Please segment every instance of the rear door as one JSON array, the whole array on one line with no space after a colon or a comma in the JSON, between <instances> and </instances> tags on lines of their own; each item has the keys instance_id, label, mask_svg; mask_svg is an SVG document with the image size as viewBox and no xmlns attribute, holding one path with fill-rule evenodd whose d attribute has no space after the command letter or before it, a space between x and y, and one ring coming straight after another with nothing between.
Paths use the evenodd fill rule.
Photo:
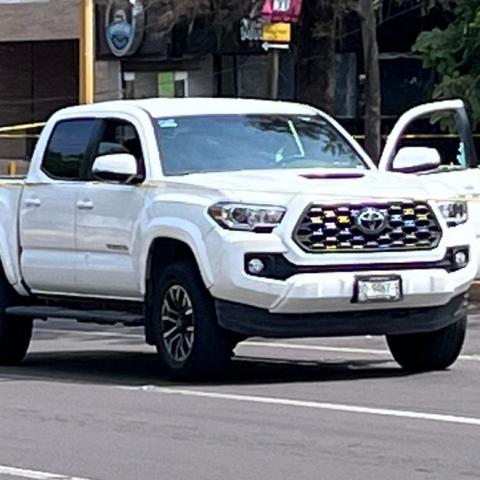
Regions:
<instances>
[{"instance_id":1,"label":"rear door","mask_svg":"<svg viewBox=\"0 0 480 480\"><path fill-rule=\"evenodd\" d=\"M85 176L91 156L91 144L97 124L95 119L72 119L59 121L54 128L41 163L41 181L26 181L20 207L20 218L19 222L21 253L21 266L23 277L27 285L35 292L62 293L74 293L76 289L75 271L79 261L75 246L75 224L77 196L85 183Z\"/></svg>"}]
</instances>

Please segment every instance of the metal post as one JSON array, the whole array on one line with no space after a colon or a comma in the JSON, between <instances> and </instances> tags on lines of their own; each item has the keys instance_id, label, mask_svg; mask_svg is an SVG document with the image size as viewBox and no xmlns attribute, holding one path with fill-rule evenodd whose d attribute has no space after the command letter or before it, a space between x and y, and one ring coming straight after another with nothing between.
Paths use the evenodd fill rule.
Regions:
<instances>
[{"instance_id":1,"label":"metal post","mask_svg":"<svg viewBox=\"0 0 480 480\"><path fill-rule=\"evenodd\" d=\"M271 83L271 98L277 101L278 97L278 88L279 74L280 54L279 50L275 48L272 52L272 60Z\"/></svg>"},{"instance_id":2,"label":"metal post","mask_svg":"<svg viewBox=\"0 0 480 480\"><path fill-rule=\"evenodd\" d=\"M79 92L79 100L81 104L88 104L94 102L94 14L94 0L81 0L81 21L80 44L80 53L79 57L80 65Z\"/></svg>"}]
</instances>

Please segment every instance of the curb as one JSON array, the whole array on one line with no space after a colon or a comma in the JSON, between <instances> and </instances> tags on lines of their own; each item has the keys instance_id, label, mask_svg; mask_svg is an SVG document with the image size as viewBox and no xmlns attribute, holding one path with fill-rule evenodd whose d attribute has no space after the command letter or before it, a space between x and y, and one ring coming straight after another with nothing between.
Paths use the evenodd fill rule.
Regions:
<instances>
[{"instance_id":1,"label":"curb","mask_svg":"<svg viewBox=\"0 0 480 480\"><path fill-rule=\"evenodd\" d=\"M469 298L470 302L476 302L480 303L480 284L473 284L470 289L468 293L469 293Z\"/></svg>"}]
</instances>

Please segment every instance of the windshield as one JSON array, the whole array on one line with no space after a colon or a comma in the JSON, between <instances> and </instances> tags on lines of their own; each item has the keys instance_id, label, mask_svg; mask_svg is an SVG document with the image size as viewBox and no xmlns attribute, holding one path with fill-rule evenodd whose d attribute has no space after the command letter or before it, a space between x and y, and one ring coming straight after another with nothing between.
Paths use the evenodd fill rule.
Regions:
<instances>
[{"instance_id":1,"label":"windshield","mask_svg":"<svg viewBox=\"0 0 480 480\"><path fill-rule=\"evenodd\" d=\"M165 175L179 175L193 173L218 172L246 170L304 168L345 168L364 169L368 168L359 155L344 137L330 124L320 116L288 115L208 115L157 119L158 142Z\"/></svg>"}]
</instances>

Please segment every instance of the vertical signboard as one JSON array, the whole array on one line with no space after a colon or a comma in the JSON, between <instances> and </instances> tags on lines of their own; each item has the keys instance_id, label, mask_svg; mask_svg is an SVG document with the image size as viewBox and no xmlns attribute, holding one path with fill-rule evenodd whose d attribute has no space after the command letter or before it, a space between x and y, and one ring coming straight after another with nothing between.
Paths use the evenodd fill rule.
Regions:
<instances>
[{"instance_id":1,"label":"vertical signboard","mask_svg":"<svg viewBox=\"0 0 480 480\"><path fill-rule=\"evenodd\" d=\"M262 16L270 22L281 22L292 23L298 21L301 12L302 4L302 0L265 0L262 11Z\"/></svg>"}]
</instances>

